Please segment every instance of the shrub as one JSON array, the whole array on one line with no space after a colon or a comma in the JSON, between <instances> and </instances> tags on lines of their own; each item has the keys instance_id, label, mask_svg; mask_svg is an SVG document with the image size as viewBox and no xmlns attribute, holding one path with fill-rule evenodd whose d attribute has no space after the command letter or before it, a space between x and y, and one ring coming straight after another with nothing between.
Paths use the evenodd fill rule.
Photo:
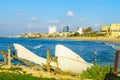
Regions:
<instances>
[{"instance_id":1,"label":"shrub","mask_svg":"<svg viewBox=\"0 0 120 80\"><path fill-rule=\"evenodd\" d=\"M109 65L103 67L98 64L95 64L97 65L90 67L92 68L88 68L85 72L84 70L82 74L81 75L82 80L84 78L96 80L105 80L107 75L112 73L113 71L113 67L112 67Z\"/></svg>"}]
</instances>

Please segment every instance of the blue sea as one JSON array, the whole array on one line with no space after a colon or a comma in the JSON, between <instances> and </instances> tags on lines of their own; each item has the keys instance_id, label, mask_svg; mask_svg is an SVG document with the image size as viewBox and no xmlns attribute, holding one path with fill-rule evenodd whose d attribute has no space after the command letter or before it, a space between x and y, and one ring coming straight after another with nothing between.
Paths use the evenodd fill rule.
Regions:
<instances>
[{"instance_id":1,"label":"blue sea","mask_svg":"<svg viewBox=\"0 0 120 80\"><path fill-rule=\"evenodd\" d=\"M8 44L10 44L12 49L11 53L12 51L13 53L14 49L13 43L17 43L22 45L29 49L29 50L33 52L39 56L46 57L46 50L49 49L50 49L51 53L51 57L54 57L55 50L55 46L58 44L61 44L69 48L75 52L88 62L91 63L95 62L94 61L94 50L98 51L97 52L97 63L98 63L103 66L108 65L114 66L115 52L116 51L114 47L117 45L117 46L120 45L120 43L109 43L98 41L84 41L78 40L80 41L72 40L57 40L41 39L33 39L17 38L0 38L0 50L3 50L7 52L7 48ZM4 58L2 56L2 55L0 55L0 59ZM17 62L17 63L19 62L15 61L13 62ZM119 62L120 63L120 59ZM120 68L120 64L119 65Z\"/></svg>"}]
</instances>

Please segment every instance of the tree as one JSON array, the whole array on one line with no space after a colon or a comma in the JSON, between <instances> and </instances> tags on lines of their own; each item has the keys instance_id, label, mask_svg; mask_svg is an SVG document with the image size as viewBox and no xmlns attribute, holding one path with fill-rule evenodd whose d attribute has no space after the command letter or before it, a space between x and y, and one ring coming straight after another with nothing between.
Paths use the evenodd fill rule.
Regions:
<instances>
[{"instance_id":1,"label":"tree","mask_svg":"<svg viewBox=\"0 0 120 80\"><path fill-rule=\"evenodd\" d=\"M92 30L91 26L90 28L89 26L87 29L88 32L91 32Z\"/></svg>"},{"instance_id":2,"label":"tree","mask_svg":"<svg viewBox=\"0 0 120 80\"><path fill-rule=\"evenodd\" d=\"M84 28L83 31L83 36L91 36L92 28L90 27L86 28Z\"/></svg>"},{"instance_id":3,"label":"tree","mask_svg":"<svg viewBox=\"0 0 120 80\"><path fill-rule=\"evenodd\" d=\"M83 36L85 36L86 30L87 29L83 28Z\"/></svg>"},{"instance_id":4,"label":"tree","mask_svg":"<svg viewBox=\"0 0 120 80\"><path fill-rule=\"evenodd\" d=\"M89 34L89 37L92 31L92 28L91 27L87 27L89 28L86 28L86 32Z\"/></svg>"},{"instance_id":5,"label":"tree","mask_svg":"<svg viewBox=\"0 0 120 80\"><path fill-rule=\"evenodd\" d=\"M80 36L79 32L76 32L72 35L75 37L79 37Z\"/></svg>"}]
</instances>

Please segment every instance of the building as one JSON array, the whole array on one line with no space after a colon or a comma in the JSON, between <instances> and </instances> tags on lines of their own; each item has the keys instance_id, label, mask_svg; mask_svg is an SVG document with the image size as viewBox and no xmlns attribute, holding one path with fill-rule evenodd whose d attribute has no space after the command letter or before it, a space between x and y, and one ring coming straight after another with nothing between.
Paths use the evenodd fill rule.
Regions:
<instances>
[{"instance_id":1,"label":"building","mask_svg":"<svg viewBox=\"0 0 120 80\"><path fill-rule=\"evenodd\" d=\"M116 37L120 36L120 24L110 24L110 26L101 26L101 30L100 28L101 33L105 35L105 36Z\"/></svg>"},{"instance_id":2,"label":"building","mask_svg":"<svg viewBox=\"0 0 120 80\"><path fill-rule=\"evenodd\" d=\"M49 26L49 34L51 34L56 33L56 26Z\"/></svg>"},{"instance_id":3,"label":"building","mask_svg":"<svg viewBox=\"0 0 120 80\"><path fill-rule=\"evenodd\" d=\"M80 35L83 34L83 29L81 27L77 27L77 31Z\"/></svg>"},{"instance_id":4,"label":"building","mask_svg":"<svg viewBox=\"0 0 120 80\"><path fill-rule=\"evenodd\" d=\"M63 32L69 32L69 26L63 26Z\"/></svg>"},{"instance_id":5,"label":"building","mask_svg":"<svg viewBox=\"0 0 120 80\"><path fill-rule=\"evenodd\" d=\"M100 30L101 32L101 34L105 35L109 35L109 26L102 26Z\"/></svg>"},{"instance_id":6,"label":"building","mask_svg":"<svg viewBox=\"0 0 120 80\"><path fill-rule=\"evenodd\" d=\"M109 28L109 32L112 37L116 37L120 36L120 24L111 24Z\"/></svg>"}]
</instances>

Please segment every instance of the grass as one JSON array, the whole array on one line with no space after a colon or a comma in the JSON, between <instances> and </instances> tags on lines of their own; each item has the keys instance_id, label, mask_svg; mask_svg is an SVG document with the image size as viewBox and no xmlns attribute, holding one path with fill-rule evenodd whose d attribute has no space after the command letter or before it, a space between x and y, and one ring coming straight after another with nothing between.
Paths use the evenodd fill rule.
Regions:
<instances>
[{"instance_id":1,"label":"grass","mask_svg":"<svg viewBox=\"0 0 120 80\"><path fill-rule=\"evenodd\" d=\"M56 80L53 78L45 78L39 77L35 77L30 74L18 74L5 72L1 72L0 75L0 80Z\"/></svg>"},{"instance_id":2,"label":"grass","mask_svg":"<svg viewBox=\"0 0 120 80\"><path fill-rule=\"evenodd\" d=\"M21 71L22 69L18 67L14 68L15 67L7 68L1 68L0 66L0 70L2 71L3 70L8 70L6 72L0 72L0 80L56 80L53 78L44 78L41 76L42 77L37 77L33 76L30 74L22 74L15 71ZM9 72L10 71L12 72Z\"/></svg>"}]
</instances>

